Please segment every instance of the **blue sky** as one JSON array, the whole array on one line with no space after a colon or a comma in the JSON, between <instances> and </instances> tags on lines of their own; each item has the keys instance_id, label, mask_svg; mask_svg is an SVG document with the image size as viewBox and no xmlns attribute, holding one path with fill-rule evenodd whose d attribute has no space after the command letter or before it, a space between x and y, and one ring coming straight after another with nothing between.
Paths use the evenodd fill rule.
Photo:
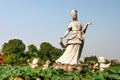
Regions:
<instances>
[{"instance_id":1,"label":"blue sky","mask_svg":"<svg viewBox=\"0 0 120 80\"><path fill-rule=\"evenodd\" d=\"M31 44L35 44L38 48L39 50L39 46L41 42L48 42L57 47L60 48L58 41L59 41L59 37L64 34L68 25L69 21L71 21L71 16L70 14L72 9L74 9L74 8L78 10L78 18L84 25L91 20L92 24L88 29L84 47L82 54L81 59L85 57L86 56L96 55L97 56L103 56L109 59L120 59L120 0L73 0L70 1L66 0L49 0L51 1L45 0L0 0L0 50L5 41L6 42L7 42L11 39L18 38L16 39L21 39L26 45L27 46Z\"/></svg>"}]
</instances>

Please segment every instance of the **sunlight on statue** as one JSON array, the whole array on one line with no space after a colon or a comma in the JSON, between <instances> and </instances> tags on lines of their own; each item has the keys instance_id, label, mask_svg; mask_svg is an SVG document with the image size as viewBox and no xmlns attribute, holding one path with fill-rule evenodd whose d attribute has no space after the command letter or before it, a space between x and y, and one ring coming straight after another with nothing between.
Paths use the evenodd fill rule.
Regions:
<instances>
[{"instance_id":1,"label":"sunlight on statue","mask_svg":"<svg viewBox=\"0 0 120 80\"><path fill-rule=\"evenodd\" d=\"M77 12L78 14L77 10L73 9L71 12L72 20L69 24L67 30L64 35L60 37L60 42L59 42L62 47L65 48L65 51L61 57L56 60L56 63L61 64L67 64L71 65L80 64L79 60L81 55L81 54L84 44L86 31L89 25L91 25L91 22L88 22L85 26L79 21L77 17ZM66 45L63 44L62 39L69 35L69 33L71 33L69 38L67 39L66 44Z\"/></svg>"}]
</instances>

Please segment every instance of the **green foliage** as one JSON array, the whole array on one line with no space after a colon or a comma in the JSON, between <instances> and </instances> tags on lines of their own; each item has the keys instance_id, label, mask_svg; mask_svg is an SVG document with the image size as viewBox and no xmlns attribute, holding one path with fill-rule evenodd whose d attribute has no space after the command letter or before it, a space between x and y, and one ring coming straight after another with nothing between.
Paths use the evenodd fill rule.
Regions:
<instances>
[{"instance_id":1,"label":"green foliage","mask_svg":"<svg viewBox=\"0 0 120 80\"><path fill-rule=\"evenodd\" d=\"M6 56L4 57L3 62L6 64L12 64L12 65L18 61L16 61L17 55L18 54L12 54L8 56Z\"/></svg>"},{"instance_id":2,"label":"green foliage","mask_svg":"<svg viewBox=\"0 0 120 80\"><path fill-rule=\"evenodd\" d=\"M50 52L50 56L52 61L54 61L59 58L62 54L64 52L62 50L57 48L53 48Z\"/></svg>"},{"instance_id":3,"label":"green foliage","mask_svg":"<svg viewBox=\"0 0 120 80\"><path fill-rule=\"evenodd\" d=\"M3 60L4 64L16 65L17 63L19 65L25 63L26 61L26 55L24 54L25 48L25 44L21 41L23 40L15 39L11 39L13 40L9 40L8 43L4 43L3 47L2 48L3 55L2 53L3 57L4 56Z\"/></svg>"},{"instance_id":4,"label":"green foliage","mask_svg":"<svg viewBox=\"0 0 120 80\"><path fill-rule=\"evenodd\" d=\"M58 57L61 57L59 56L63 53L62 50L54 47L49 43L48 42L44 42L40 44L40 51L39 49L40 54L41 62L45 62L47 60L55 61Z\"/></svg>"},{"instance_id":5,"label":"green foliage","mask_svg":"<svg viewBox=\"0 0 120 80\"><path fill-rule=\"evenodd\" d=\"M113 66L115 67L111 67L105 70L104 70L103 74L105 78L109 78L113 79L120 80L120 70L119 66ZM109 76L108 77L108 75L109 75Z\"/></svg>"},{"instance_id":6,"label":"green foliage","mask_svg":"<svg viewBox=\"0 0 120 80\"><path fill-rule=\"evenodd\" d=\"M34 44L30 44L28 47L28 51L24 52L27 57L28 60L29 58L30 62L32 62L32 60L36 57L40 57L40 54L37 48Z\"/></svg>"},{"instance_id":7,"label":"green foliage","mask_svg":"<svg viewBox=\"0 0 120 80\"><path fill-rule=\"evenodd\" d=\"M38 51L35 45L33 44L32 44L28 46L28 51L33 52L37 52Z\"/></svg>"},{"instance_id":8,"label":"green foliage","mask_svg":"<svg viewBox=\"0 0 120 80\"><path fill-rule=\"evenodd\" d=\"M40 65L43 65L48 59L54 62L59 56L60 58L60 56L63 52L62 50L54 47L49 43L48 42L44 42L40 44L40 50L38 50L36 46L34 44L30 44L28 47L28 49L29 50L25 51L25 44L21 41L23 40L16 39L12 39L7 42L9 43L4 43L3 47L2 48L2 52L4 57L3 62L4 60L4 64L15 65L20 65L27 64L26 60L27 62L28 58L29 60L33 60L33 58L38 57L40 57L41 58Z\"/></svg>"},{"instance_id":9,"label":"green foliage","mask_svg":"<svg viewBox=\"0 0 120 80\"><path fill-rule=\"evenodd\" d=\"M33 69L27 66L4 66L6 67L0 66L0 73L2 73L2 75L0 75L0 80L13 80L18 77L25 78L23 79L28 78L26 79L30 80L33 79L31 80L36 80L36 77L37 79L40 75L41 71L41 68L40 68L36 70ZM37 77L37 76L38 76L38 77Z\"/></svg>"},{"instance_id":10,"label":"green foliage","mask_svg":"<svg viewBox=\"0 0 120 80\"><path fill-rule=\"evenodd\" d=\"M89 57L85 57L84 60L85 63L91 63L93 61L98 62L97 57L95 56L91 56Z\"/></svg>"},{"instance_id":11,"label":"green foliage","mask_svg":"<svg viewBox=\"0 0 120 80\"><path fill-rule=\"evenodd\" d=\"M2 49L2 51L4 55L8 55L14 53L15 54L19 52L24 52L25 48L25 44L21 41L23 40L16 39L12 39L7 42L9 43L4 43Z\"/></svg>"},{"instance_id":12,"label":"green foliage","mask_svg":"<svg viewBox=\"0 0 120 80\"><path fill-rule=\"evenodd\" d=\"M46 62L46 58L51 59L50 56L50 52L53 48L53 47L50 43L44 42L40 44L40 49L41 59L45 59Z\"/></svg>"},{"instance_id":13,"label":"green foliage","mask_svg":"<svg viewBox=\"0 0 120 80\"><path fill-rule=\"evenodd\" d=\"M79 72L75 70L72 72L67 72L62 69L58 69L56 70L51 66L48 68L44 70L43 70L41 65L39 68L35 69L33 69L28 66L0 66L0 71L1 75L0 76L0 80L13 80L18 77L20 77L24 79L31 80L38 80L36 79L43 80L50 80L48 79L55 80L120 80L120 70L119 66L117 66L111 67L101 72L102 71L98 71L96 72L92 71L91 67L90 66L86 67L84 67L84 69L80 72Z\"/></svg>"},{"instance_id":14,"label":"green foliage","mask_svg":"<svg viewBox=\"0 0 120 80\"><path fill-rule=\"evenodd\" d=\"M40 63L42 65L46 62L45 61L49 59L50 60L54 62L55 60L59 58L64 51L64 50L59 49L54 47L49 43L48 42L44 42L40 44L40 50L38 50L34 44L29 45L28 47L28 51L25 51L25 44L21 41L23 40L15 39L11 39L13 40L9 40L8 43L4 43L3 48L2 46L2 51L4 58L3 60L4 64L15 65L13 66L0 66L0 80L14 80L16 78L20 77L24 79L25 80L59 80L120 80L120 69L118 65L116 62L112 62L112 66L110 68L106 69L103 71L102 72L98 70L94 71L93 72L92 65L89 64L93 61L99 62L97 61L97 56L85 57L83 64L84 63L88 63L89 65L89 66L82 68L84 69L80 72L79 72L76 70L75 70L72 72L67 72L62 69L58 69L56 70L51 66L48 68L44 70L43 70L41 65L38 69L33 69L28 66L14 66L17 65L25 65L28 63L26 62L29 58L31 62L35 56L36 58L36 56L41 58ZM117 67L116 65L117 64Z\"/></svg>"},{"instance_id":15,"label":"green foliage","mask_svg":"<svg viewBox=\"0 0 120 80\"><path fill-rule=\"evenodd\" d=\"M5 63L3 64L14 65L21 65L26 64L27 58L27 56L23 53L19 53L17 54L13 54L4 56L3 62ZM23 58L23 56L24 56L24 57Z\"/></svg>"}]
</instances>

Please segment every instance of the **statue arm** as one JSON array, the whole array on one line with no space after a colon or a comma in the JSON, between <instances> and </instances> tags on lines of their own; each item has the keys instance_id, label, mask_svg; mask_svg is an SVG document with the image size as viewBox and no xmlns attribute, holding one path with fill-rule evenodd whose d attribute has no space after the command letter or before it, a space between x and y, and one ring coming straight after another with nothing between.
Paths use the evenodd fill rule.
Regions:
<instances>
[{"instance_id":1,"label":"statue arm","mask_svg":"<svg viewBox=\"0 0 120 80\"><path fill-rule=\"evenodd\" d=\"M63 36L62 36L59 38L64 38L69 34L70 30L69 28L68 28Z\"/></svg>"},{"instance_id":2,"label":"statue arm","mask_svg":"<svg viewBox=\"0 0 120 80\"><path fill-rule=\"evenodd\" d=\"M62 38L64 38L69 34L70 30L69 28L68 28L64 35L60 37L60 39L59 44L60 44L62 48L66 48L67 46L68 45L64 45L62 41Z\"/></svg>"},{"instance_id":3,"label":"statue arm","mask_svg":"<svg viewBox=\"0 0 120 80\"><path fill-rule=\"evenodd\" d=\"M64 35L60 37L60 39L59 44L64 48L67 46L63 44L62 39L66 37L69 33L70 32L72 27L71 28L71 23L69 23L68 27Z\"/></svg>"},{"instance_id":4,"label":"statue arm","mask_svg":"<svg viewBox=\"0 0 120 80\"><path fill-rule=\"evenodd\" d=\"M85 34L86 32L86 31L88 27L88 26L92 24L93 23L89 22L84 26L86 27L82 27L82 30Z\"/></svg>"},{"instance_id":5,"label":"statue arm","mask_svg":"<svg viewBox=\"0 0 120 80\"><path fill-rule=\"evenodd\" d=\"M68 27L64 35L60 37L61 39L66 37L68 35L72 28L71 23L71 21L68 25Z\"/></svg>"}]
</instances>

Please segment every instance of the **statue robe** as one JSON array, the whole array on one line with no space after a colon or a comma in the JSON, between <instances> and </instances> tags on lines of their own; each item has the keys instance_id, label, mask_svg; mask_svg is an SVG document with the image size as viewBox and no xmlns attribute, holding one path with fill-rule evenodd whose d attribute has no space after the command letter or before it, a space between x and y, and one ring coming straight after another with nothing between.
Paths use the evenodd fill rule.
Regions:
<instances>
[{"instance_id":1,"label":"statue robe","mask_svg":"<svg viewBox=\"0 0 120 80\"><path fill-rule=\"evenodd\" d=\"M67 29L69 29L71 33L69 38L67 39L66 46L67 46L65 50L65 51L61 57L56 60L56 62L58 62L62 64L71 64L69 65L79 64L79 61L83 47L84 43L85 35L87 27L86 26L84 27L81 22L77 21L71 21L69 24Z\"/></svg>"}]
</instances>

